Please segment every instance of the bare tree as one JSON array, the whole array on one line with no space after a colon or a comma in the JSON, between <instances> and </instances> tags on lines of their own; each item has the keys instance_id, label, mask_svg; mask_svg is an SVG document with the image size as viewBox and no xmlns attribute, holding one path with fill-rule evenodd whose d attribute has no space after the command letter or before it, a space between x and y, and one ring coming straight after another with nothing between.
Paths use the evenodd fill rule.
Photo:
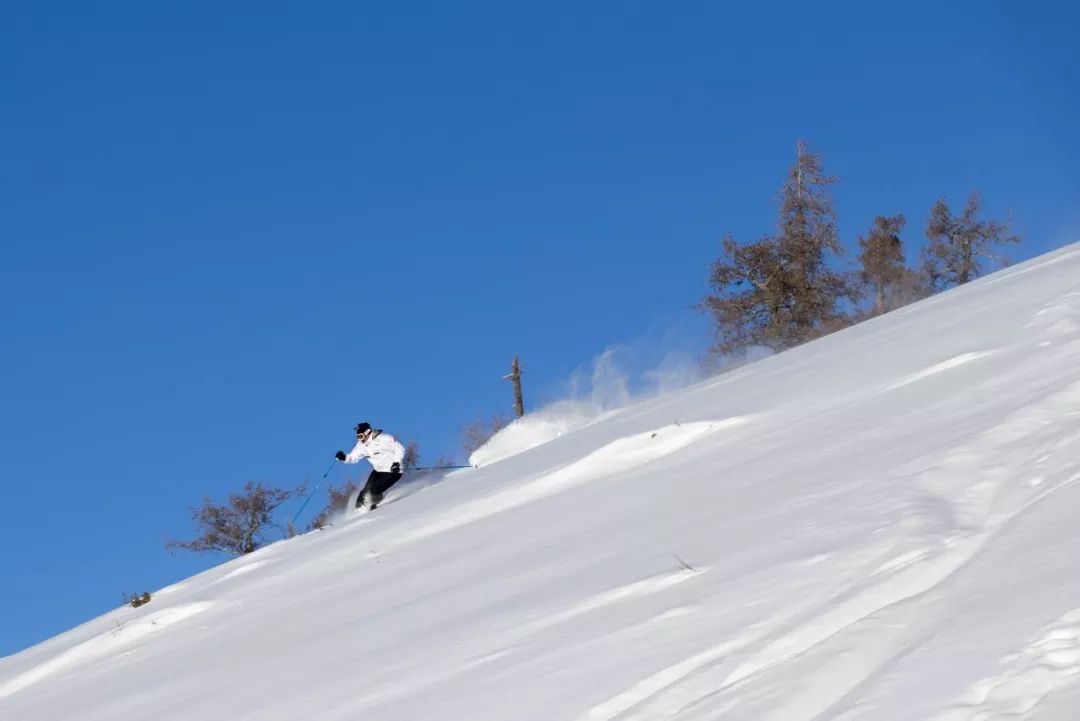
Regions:
<instances>
[{"instance_id":1,"label":"bare tree","mask_svg":"<svg viewBox=\"0 0 1080 721\"><path fill-rule=\"evenodd\" d=\"M985 272L987 265L1005 266L1008 260L994 252L998 245L1019 243L1021 237L1010 233L1010 221L978 220L981 202L978 192L973 192L959 217L954 216L943 198L938 200L932 208L926 231L928 242L923 251L923 270L929 284L936 292L967 283Z\"/></svg>"},{"instance_id":2,"label":"bare tree","mask_svg":"<svg viewBox=\"0 0 1080 721\"><path fill-rule=\"evenodd\" d=\"M903 214L890 217L877 216L870 231L865 237L860 236L858 240L862 252L859 257L861 268L859 275L862 282L872 289L874 298L872 315L880 315L897 306L890 304L890 296L896 296L895 290L903 284L907 270L905 263L903 246L900 236L906 222Z\"/></svg>"},{"instance_id":3,"label":"bare tree","mask_svg":"<svg viewBox=\"0 0 1080 721\"><path fill-rule=\"evenodd\" d=\"M782 351L847 324L839 307L841 299L854 297L854 289L847 275L829 268L829 260L842 254L837 232L836 217L827 191L836 179L825 174L820 155L809 150L801 140L797 147L797 158L782 187L778 235L764 238L753 244L740 245L728 236L723 243L723 255L712 267L710 283L717 294L705 297L702 306L713 313L716 336L713 353L725 354L752 346L763 346Z\"/></svg>"},{"instance_id":4,"label":"bare tree","mask_svg":"<svg viewBox=\"0 0 1080 721\"><path fill-rule=\"evenodd\" d=\"M210 498L204 498L201 506L192 509L192 516L200 531L200 535L191 541L168 541L166 548L177 548L198 552L217 552L238 556L253 552L268 542L266 535L269 529L281 527L274 521L274 513L283 504L295 496L304 494L304 487L292 490L266 487L261 483L247 482L241 493L231 494L226 505L216 505Z\"/></svg>"},{"instance_id":5,"label":"bare tree","mask_svg":"<svg viewBox=\"0 0 1080 721\"><path fill-rule=\"evenodd\" d=\"M502 414L493 415L489 421L480 420L470 423L463 427L460 434L461 447L467 456L472 454L476 450L483 445L496 433L510 423L510 419Z\"/></svg>"},{"instance_id":6,"label":"bare tree","mask_svg":"<svg viewBox=\"0 0 1080 721\"><path fill-rule=\"evenodd\" d=\"M933 289L922 272L909 268L905 268L899 282L890 288L886 301L887 309L894 310L929 297L933 294Z\"/></svg>"},{"instance_id":7,"label":"bare tree","mask_svg":"<svg viewBox=\"0 0 1080 721\"><path fill-rule=\"evenodd\" d=\"M420 455L419 444L415 441L409 441L405 447L402 464L402 469L406 471L418 467L420 462Z\"/></svg>"},{"instance_id":8,"label":"bare tree","mask_svg":"<svg viewBox=\"0 0 1080 721\"><path fill-rule=\"evenodd\" d=\"M353 480L348 480L337 486L332 486L327 489L328 497L328 503L312 521L309 529L320 529L325 527L336 513L346 508L350 497L360 484Z\"/></svg>"}]
</instances>

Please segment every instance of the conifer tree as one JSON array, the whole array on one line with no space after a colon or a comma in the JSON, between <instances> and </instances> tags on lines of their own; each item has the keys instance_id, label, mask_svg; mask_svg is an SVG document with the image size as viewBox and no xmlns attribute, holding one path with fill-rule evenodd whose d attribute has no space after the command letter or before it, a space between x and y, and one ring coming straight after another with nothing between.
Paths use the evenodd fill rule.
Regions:
<instances>
[{"instance_id":1,"label":"conifer tree","mask_svg":"<svg viewBox=\"0 0 1080 721\"><path fill-rule=\"evenodd\" d=\"M858 240L861 251L859 258L861 268L859 274L861 281L873 291L873 304L872 315L880 315L897 306L890 302L891 298L903 284L908 270L905 265L904 253L900 234L906 223L903 215L889 217L877 216L870 231L865 237L860 236Z\"/></svg>"},{"instance_id":2,"label":"conifer tree","mask_svg":"<svg viewBox=\"0 0 1080 721\"><path fill-rule=\"evenodd\" d=\"M981 202L978 192L973 192L960 215L954 216L943 198L938 200L932 208L926 231L928 242L923 251L923 271L929 285L937 292L969 282L985 272L988 266L1004 266L1008 262L995 252L998 245L1019 243L1020 237L1010 233L1009 221L978 220Z\"/></svg>"},{"instance_id":3,"label":"conifer tree","mask_svg":"<svg viewBox=\"0 0 1080 721\"><path fill-rule=\"evenodd\" d=\"M709 283L717 293L704 298L703 306L714 315L716 338L713 352L725 354L754 345L783 350L834 330L844 322L839 302L854 295L848 276L829 267L829 261L843 253L838 238L835 214L827 190L836 181L824 172L820 155L809 150L801 140L797 149L797 158L782 187L778 234L747 245L738 245L730 236L724 239L722 257L713 264Z\"/></svg>"}]
</instances>

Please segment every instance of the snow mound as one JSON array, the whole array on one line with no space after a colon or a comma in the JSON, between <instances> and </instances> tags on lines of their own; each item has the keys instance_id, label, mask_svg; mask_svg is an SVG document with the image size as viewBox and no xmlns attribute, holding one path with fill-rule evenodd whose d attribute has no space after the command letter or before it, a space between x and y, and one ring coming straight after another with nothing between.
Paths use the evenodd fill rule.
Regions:
<instances>
[{"instance_id":1,"label":"snow mound","mask_svg":"<svg viewBox=\"0 0 1080 721\"><path fill-rule=\"evenodd\" d=\"M510 488L496 492L459 507L449 509L429 523L418 525L393 540L390 545L395 548L487 518L577 487L617 475L624 471L640 467L675 453L703 439L710 433L744 424L750 419L742 417L735 417L719 420L676 424L618 439L575 461Z\"/></svg>"},{"instance_id":2,"label":"snow mound","mask_svg":"<svg viewBox=\"0 0 1080 721\"><path fill-rule=\"evenodd\" d=\"M1013 719L1024 716L1034 709L1045 697L1057 689L1068 684L1071 678L1080 675L1080 609L1074 609L1044 629L1029 645L1005 656L1000 660L1001 670L999 674L976 682L957 702L955 707L936 716L933 721L983 721Z\"/></svg>"},{"instance_id":3,"label":"snow mound","mask_svg":"<svg viewBox=\"0 0 1080 721\"><path fill-rule=\"evenodd\" d=\"M517 419L496 433L470 456L469 463L475 466L485 466L532 449L589 424L605 414L597 405L588 402L570 401L561 401Z\"/></svg>"},{"instance_id":4,"label":"snow mound","mask_svg":"<svg viewBox=\"0 0 1080 721\"><path fill-rule=\"evenodd\" d=\"M686 387L701 379L701 366L689 355L671 350L672 344L678 345L678 339L665 333L662 337L644 338L635 343L610 346L592 360L588 366L577 369L569 380L565 399L545 406L511 423L494 435L469 457L472 466L488 465L530 450L576 430L612 417L618 411L634 403L655 398Z\"/></svg>"}]
</instances>

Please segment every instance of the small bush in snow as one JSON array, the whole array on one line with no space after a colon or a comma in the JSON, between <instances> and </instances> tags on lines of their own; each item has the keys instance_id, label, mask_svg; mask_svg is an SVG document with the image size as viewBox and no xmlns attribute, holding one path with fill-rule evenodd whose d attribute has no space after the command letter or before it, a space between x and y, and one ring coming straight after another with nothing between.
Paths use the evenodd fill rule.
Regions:
<instances>
[{"instance_id":1,"label":"small bush in snow","mask_svg":"<svg viewBox=\"0 0 1080 721\"><path fill-rule=\"evenodd\" d=\"M137 608L150 602L152 598L150 592L145 592L141 594L123 594L122 597L125 605Z\"/></svg>"},{"instance_id":2,"label":"small bush in snow","mask_svg":"<svg viewBox=\"0 0 1080 721\"><path fill-rule=\"evenodd\" d=\"M327 504L311 523L310 529L321 529L328 525L332 517L337 513L345 509L352 493L358 488L359 484L351 479L340 485L329 487L327 491L329 499Z\"/></svg>"},{"instance_id":3,"label":"small bush in snow","mask_svg":"<svg viewBox=\"0 0 1080 721\"><path fill-rule=\"evenodd\" d=\"M461 446L466 456L470 456L473 452L482 446L493 436L508 425L511 419L504 414L496 414L489 421L479 420L462 427L460 435Z\"/></svg>"},{"instance_id":4,"label":"small bush in snow","mask_svg":"<svg viewBox=\"0 0 1080 721\"><path fill-rule=\"evenodd\" d=\"M408 470L416 468L420 462L420 452L418 443L415 441L410 441L405 447L402 465L403 469Z\"/></svg>"}]
</instances>

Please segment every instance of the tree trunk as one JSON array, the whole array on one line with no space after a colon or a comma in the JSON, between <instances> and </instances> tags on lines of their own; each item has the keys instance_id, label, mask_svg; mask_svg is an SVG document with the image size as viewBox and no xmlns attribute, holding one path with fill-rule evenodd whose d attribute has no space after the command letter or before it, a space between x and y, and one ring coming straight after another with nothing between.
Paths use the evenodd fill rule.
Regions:
<instances>
[{"instance_id":1,"label":"tree trunk","mask_svg":"<svg viewBox=\"0 0 1080 721\"><path fill-rule=\"evenodd\" d=\"M958 278L958 284L965 284L970 281L974 273L973 264L973 251L971 243L966 241L961 243L962 253L962 266Z\"/></svg>"},{"instance_id":2,"label":"tree trunk","mask_svg":"<svg viewBox=\"0 0 1080 721\"><path fill-rule=\"evenodd\" d=\"M514 408L516 417L521 418L525 414L521 381L521 373L519 359L516 355L512 362L512 369L510 374L504 378L512 381L514 386Z\"/></svg>"}]
</instances>

